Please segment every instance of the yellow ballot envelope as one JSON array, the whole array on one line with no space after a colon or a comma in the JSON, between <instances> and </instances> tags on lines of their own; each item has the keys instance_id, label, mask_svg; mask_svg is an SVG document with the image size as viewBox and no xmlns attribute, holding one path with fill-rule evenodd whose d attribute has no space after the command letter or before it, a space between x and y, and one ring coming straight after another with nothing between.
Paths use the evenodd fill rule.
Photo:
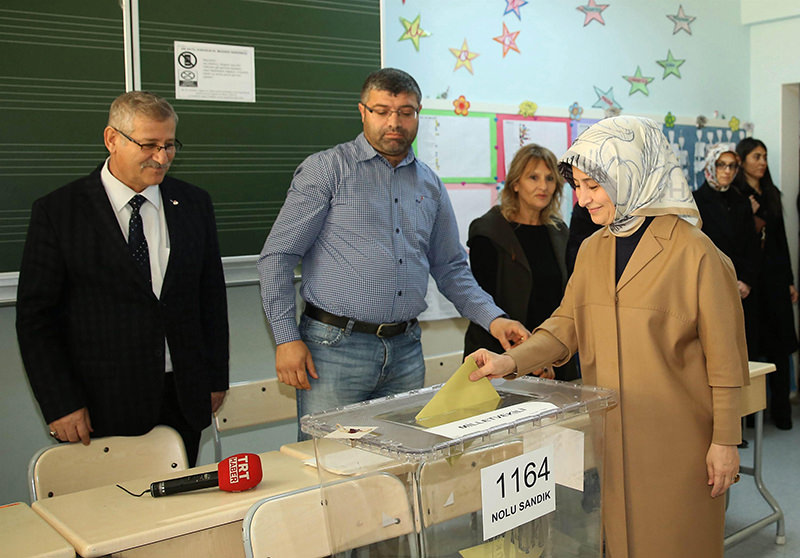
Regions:
<instances>
[{"instance_id":1,"label":"yellow ballot envelope","mask_svg":"<svg viewBox=\"0 0 800 558\"><path fill-rule=\"evenodd\" d=\"M417 423L425 427L433 427L463 419L496 409L501 399L494 387L486 377L474 382L469 380L470 373L479 368L473 358L468 358L415 417Z\"/></svg>"}]
</instances>

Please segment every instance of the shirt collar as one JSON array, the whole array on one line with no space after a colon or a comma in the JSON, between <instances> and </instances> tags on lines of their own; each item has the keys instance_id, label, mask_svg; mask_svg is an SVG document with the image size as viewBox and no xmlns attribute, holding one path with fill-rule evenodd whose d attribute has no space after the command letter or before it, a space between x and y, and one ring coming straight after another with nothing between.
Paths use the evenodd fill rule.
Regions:
<instances>
[{"instance_id":1,"label":"shirt collar","mask_svg":"<svg viewBox=\"0 0 800 558\"><path fill-rule=\"evenodd\" d=\"M361 162L369 160L375 157L379 157L385 160L385 158L376 151L366 138L363 132L355 139L355 141L357 160ZM415 155L412 147L405 157L396 167L400 167L411 164L415 161Z\"/></svg>"},{"instance_id":2,"label":"shirt collar","mask_svg":"<svg viewBox=\"0 0 800 558\"><path fill-rule=\"evenodd\" d=\"M125 207L136 192L116 178L113 175L108 168L109 159L107 158L101 170L101 180L108 196L116 212L120 211ZM160 208L161 199L159 185L151 185L140 193L159 210Z\"/></svg>"}]
</instances>

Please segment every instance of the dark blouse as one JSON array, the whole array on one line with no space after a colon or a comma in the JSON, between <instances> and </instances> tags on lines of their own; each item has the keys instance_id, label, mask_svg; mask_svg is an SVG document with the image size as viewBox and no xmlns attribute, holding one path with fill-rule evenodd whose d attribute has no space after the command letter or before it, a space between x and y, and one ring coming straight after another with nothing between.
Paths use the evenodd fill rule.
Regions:
<instances>
[{"instance_id":1,"label":"dark blouse","mask_svg":"<svg viewBox=\"0 0 800 558\"><path fill-rule=\"evenodd\" d=\"M512 224L516 236L522 246L531 269L534 292L530 294L525 325L529 329L537 326L550 316L560 303L562 296L562 278L546 225L530 225ZM487 237L477 236L470 240L470 260L472 271L478 283L487 293L494 296L497 290L496 279L498 254L492 242ZM527 293L519 293L523 296Z\"/></svg>"},{"instance_id":2,"label":"dark blouse","mask_svg":"<svg viewBox=\"0 0 800 558\"><path fill-rule=\"evenodd\" d=\"M655 217L650 216L645 218L644 222L632 235L625 237L616 237L616 282L618 282L634 251L644 233Z\"/></svg>"}]
</instances>

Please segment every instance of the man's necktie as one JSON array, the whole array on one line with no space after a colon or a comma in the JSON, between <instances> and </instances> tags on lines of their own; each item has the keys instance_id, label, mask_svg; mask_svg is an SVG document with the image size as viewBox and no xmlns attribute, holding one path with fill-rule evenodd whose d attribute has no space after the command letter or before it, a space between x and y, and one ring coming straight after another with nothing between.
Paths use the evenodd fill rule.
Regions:
<instances>
[{"instance_id":1,"label":"man's necktie","mask_svg":"<svg viewBox=\"0 0 800 558\"><path fill-rule=\"evenodd\" d=\"M143 196L137 193L128 203L131 207L132 211L129 223L129 228L128 241L130 253L149 283L151 279L148 245L144 233L142 219L140 213L141 206L148 200Z\"/></svg>"}]
</instances>

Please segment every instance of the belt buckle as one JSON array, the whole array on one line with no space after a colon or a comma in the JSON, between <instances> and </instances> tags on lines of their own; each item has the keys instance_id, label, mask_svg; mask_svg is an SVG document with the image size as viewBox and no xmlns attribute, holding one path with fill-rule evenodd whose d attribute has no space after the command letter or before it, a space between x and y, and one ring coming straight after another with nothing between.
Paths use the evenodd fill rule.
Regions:
<instances>
[{"instance_id":1,"label":"belt buckle","mask_svg":"<svg viewBox=\"0 0 800 558\"><path fill-rule=\"evenodd\" d=\"M380 324L379 324L376 332L376 336L380 338L389 337L388 335L383 335L383 330L385 327L388 328L399 325L399 323L382 323Z\"/></svg>"}]
</instances>

